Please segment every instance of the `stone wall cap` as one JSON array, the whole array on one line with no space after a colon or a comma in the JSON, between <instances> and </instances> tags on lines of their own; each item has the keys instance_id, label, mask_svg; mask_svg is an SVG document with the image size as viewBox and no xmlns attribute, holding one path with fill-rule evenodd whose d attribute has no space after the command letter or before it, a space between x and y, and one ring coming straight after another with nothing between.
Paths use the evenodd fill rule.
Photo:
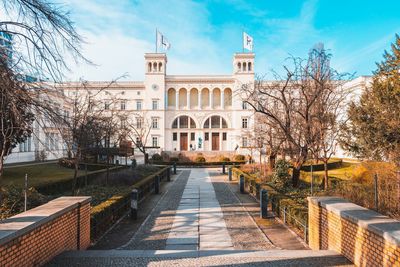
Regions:
<instances>
[{"instance_id":1,"label":"stone wall cap","mask_svg":"<svg viewBox=\"0 0 400 267\"><path fill-rule=\"evenodd\" d=\"M356 224L362 228L367 229L376 234L383 237L387 241L399 246L400 244L400 221L388 217L377 212L360 206L339 197L307 197L308 201L320 206L324 208L328 211L332 212L343 218Z\"/></svg>"},{"instance_id":2,"label":"stone wall cap","mask_svg":"<svg viewBox=\"0 0 400 267\"><path fill-rule=\"evenodd\" d=\"M0 222L0 246L5 244L12 240L21 236L58 217L81 205L89 203L92 197L82 196L76 197L60 197L49 202L45 204L32 209L21 213L6 219Z\"/></svg>"}]
</instances>

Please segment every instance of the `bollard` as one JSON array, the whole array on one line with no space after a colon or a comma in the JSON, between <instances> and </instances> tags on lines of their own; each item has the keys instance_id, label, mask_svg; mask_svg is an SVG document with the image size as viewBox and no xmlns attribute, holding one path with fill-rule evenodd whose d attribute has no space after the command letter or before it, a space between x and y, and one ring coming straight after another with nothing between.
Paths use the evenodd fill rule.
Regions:
<instances>
[{"instance_id":1,"label":"bollard","mask_svg":"<svg viewBox=\"0 0 400 267\"><path fill-rule=\"evenodd\" d=\"M130 213L131 219L136 220L137 218L138 200L139 194L138 196L138 191L136 188L132 190L131 194L131 198Z\"/></svg>"},{"instance_id":2,"label":"bollard","mask_svg":"<svg viewBox=\"0 0 400 267\"><path fill-rule=\"evenodd\" d=\"M225 170L225 163L223 163L222 166L222 173L225 174L226 173Z\"/></svg>"},{"instance_id":3,"label":"bollard","mask_svg":"<svg viewBox=\"0 0 400 267\"><path fill-rule=\"evenodd\" d=\"M228 175L229 181L232 181L232 166L228 167Z\"/></svg>"},{"instance_id":4,"label":"bollard","mask_svg":"<svg viewBox=\"0 0 400 267\"><path fill-rule=\"evenodd\" d=\"M171 169L169 168L167 168L167 182L170 182L171 180Z\"/></svg>"},{"instance_id":5,"label":"bollard","mask_svg":"<svg viewBox=\"0 0 400 267\"><path fill-rule=\"evenodd\" d=\"M173 171L175 175L176 173L176 162L174 162L173 165Z\"/></svg>"},{"instance_id":6,"label":"bollard","mask_svg":"<svg viewBox=\"0 0 400 267\"><path fill-rule=\"evenodd\" d=\"M260 217L264 219L267 218L268 208L268 194L267 190L263 189L261 189L260 194Z\"/></svg>"},{"instance_id":7,"label":"bollard","mask_svg":"<svg viewBox=\"0 0 400 267\"><path fill-rule=\"evenodd\" d=\"M160 177L159 175L158 175L157 175L154 177L155 181L155 191L154 189L155 194L159 194Z\"/></svg>"},{"instance_id":8,"label":"bollard","mask_svg":"<svg viewBox=\"0 0 400 267\"><path fill-rule=\"evenodd\" d=\"M241 173L239 183L240 189L240 193L243 194L245 193L244 187L245 185L244 175L242 174Z\"/></svg>"}]
</instances>

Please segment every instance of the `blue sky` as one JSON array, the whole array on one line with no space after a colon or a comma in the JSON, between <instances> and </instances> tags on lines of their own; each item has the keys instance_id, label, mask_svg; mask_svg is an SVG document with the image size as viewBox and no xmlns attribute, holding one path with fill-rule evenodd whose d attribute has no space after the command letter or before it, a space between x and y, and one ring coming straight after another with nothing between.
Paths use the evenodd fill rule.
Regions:
<instances>
[{"instance_id":1,"label":"blue sky","mask_svg":"<svg viewBox=\"0 0 400 267\"><path fill-rule=\"evenodd\" d=\"M81 77L91 80L104 80L116 78L126 73L128 80L142 80L144 75L144 53L155 51L155 29L158 28L169 40L172 46L168 53L168 74L230 74L232 70L232 53L241 51L242 29L253 36L256 56L255 71L261 75L269 74L272 68L280 72L289 55L306 57L309 49L317 42L323 42L333 55L332 66L343 72L354 72L358 75L370 75L375 68L375 62L381 60L383 51L390 48L390 43L394 41L396 32L400 34L400 1L345 0L311 0L303 1L295 0L279 1L275 0L251 1L240 0L224 1L220 0L208 1L172 0L168 1L148 0L66 0L65 5L69 9L78 30L85 38L87 42L84 46L84 54L96 64L96 66L81 65L72 67L73 71L67 78L75 80Z\"/></svg>"}]
</instances>

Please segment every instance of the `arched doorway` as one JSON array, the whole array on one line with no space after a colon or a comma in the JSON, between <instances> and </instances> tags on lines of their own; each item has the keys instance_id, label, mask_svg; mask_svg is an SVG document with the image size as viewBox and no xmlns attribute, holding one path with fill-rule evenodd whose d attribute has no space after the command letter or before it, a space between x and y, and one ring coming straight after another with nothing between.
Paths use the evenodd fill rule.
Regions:
<instances>
[{"instance_id":1,"label":"arched doorway","mask_svg":"<svg viewBox=\"0 0 400 267\"><path fill-rule=\"evenodd\" d=\"M217 151L226 150L228 140L227 139L227 130L225 130L228 126L227 121L222 117L217 115L213 115L205 120L203 124L204 134L204 146L205 150Z\"/></svg>"},{"instance_id":2,"label":"arched doorway","mask_svg":"<svg viewBox=\"0 0 400 267\"><path fill-rule=\"evenodd\" d=\"M196 142L196 133L194 129L198 129L194 120L195 119L185 115L183 115L176 118L175 119L172 124L172 137L173 147L177 148L180 152L181 151L195 150Z\"/></svg>"}]
</instances>

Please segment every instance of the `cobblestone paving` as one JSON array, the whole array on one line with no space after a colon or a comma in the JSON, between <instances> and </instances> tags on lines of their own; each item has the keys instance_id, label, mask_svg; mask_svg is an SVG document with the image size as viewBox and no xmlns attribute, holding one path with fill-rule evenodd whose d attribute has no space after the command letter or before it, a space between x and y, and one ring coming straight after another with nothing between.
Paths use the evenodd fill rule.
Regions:
<instances>
[{"instance_id":1,"label":"cobblestone paving","mask_svg":"<svg viewBox=\"0 0 400 267\"><path fill-rule=\"evenodd\" d=\"M216 195L222 209L224 218L235 249L240 250L262 250L275 249L274 245L269 241L254 222L249 214L241 204L237 197L232 192L228 184L225 183L224 178L226 181L226 176L219 173L219 170L215 169L216 170L208 170L212 179L213 184Z\"/></svg>"},{"instance_id":2,"label":"cobblestone paving","mask_svg":"<svg viewBox=\"0 0 400 267\"><path fill-rule=\"evenodd\" d=\"M183 170L182 172L164 197L155 208L148 218L129 242L119 249L133 249L131 250L139 249L152 250L165 249L167 239L175 217L175 213L179 205L182 194L188 180L190 174L190 170Z\"/></svg>"},{"instance_id":3,"label":"cobblestone paving","mask_svg":"<svg viewBox=\"0 0 400 267\"><path fill-rule=\"evenodd\" d=\"M58 257L47 265L53 267L79 266L83 267L90 266L97 266L101 267L106 266L172 266L245 266L346 266L353 266L342 256L330 251L285 251L281 250L263 251L229 251L225 250L213 251L180 251L176 250L172 251L165 250L161 251L131 251L87 251L71 253L67 252Z\"/></svg>"}]
</instances>

